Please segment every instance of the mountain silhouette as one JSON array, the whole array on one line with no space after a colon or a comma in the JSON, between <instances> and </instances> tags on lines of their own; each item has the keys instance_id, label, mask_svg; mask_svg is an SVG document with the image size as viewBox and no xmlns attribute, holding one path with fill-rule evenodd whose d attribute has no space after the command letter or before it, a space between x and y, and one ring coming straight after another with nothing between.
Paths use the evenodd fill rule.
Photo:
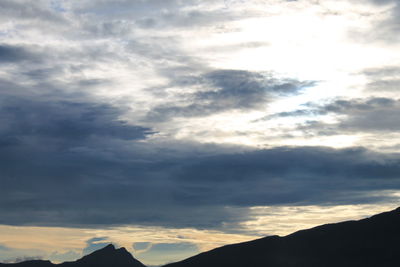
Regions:
<instances>
[{"instance_id":1,"label":"mountain silhouette","mask_svg":"<svg viewBox=\"0 0 400 267\"><path fill-rule=\"evenodd\" d=\"M400 267L400 208L392 211L383 213L357 221L350 221L333 224L328 224L305 230L299 231L284 237L271 236L247 242L224 246L189 258L179 262L163 265L165 267L302 267ZM0 267L12 266L17 267L97 267L145 267L124 248L116 249L112 244L102 248L76 261L57 264L53 264L49 261L30 261L13 264L0 264Z\"/></svg>"},{"instance_id":2,"label":"mountain silhouette","mask_svg":"<svg viewBox=\"0 0 400 267\"><path fill-rule=\"evenodd\" d=\"M400 208L392 211L376 215L366 219L319 226L311 229L299 231L284 237L272 236L248 242L225 246L198 255L179 262L166 265L163 267L292 267L389 267L400 266Z\"/></svg>"},{"instance_id":3,"label":"mountain silhouette","mask_svg":"<svg viewBox=\"0 0 400 267\"><path fill-rule=\"evenodd\" d=\"M61 267L88 267L101 266L130 267L144 267L144 265L133 257L124 247L117 249L111 244L110 244L105 247L90 254L74 262L66 262L59 265Z\"/></svg>"},{"instance_id":4,"label":"mountain silhouette","mask_svg":"<svg viewBox=\"0 0 400 267\"><path fill-rule=\"evenodd\" d=\"M111 243L105 247L94 252L81 258L76 261L72 262L66 262L59 264L54 264L49 261L29 261L20 263L12 264L0 264L1 267L5 266L24 267L89 267L146 267L142 263L135 259L125 248L121 248L117 249Z\"/></svg>"},{"instance_id":5,"label":"mountain silhouette","mask_svg":"<svg viewBox=\"0 0 400 267\"><path fill-rule=\"evenodd\" d=\"M0 264L1 267L5 266L22 267L52 267L56 266L49 261L41 260L29 260L31 261L20 262L22 263L8 264Z\"/></svg>"}]
</instances>

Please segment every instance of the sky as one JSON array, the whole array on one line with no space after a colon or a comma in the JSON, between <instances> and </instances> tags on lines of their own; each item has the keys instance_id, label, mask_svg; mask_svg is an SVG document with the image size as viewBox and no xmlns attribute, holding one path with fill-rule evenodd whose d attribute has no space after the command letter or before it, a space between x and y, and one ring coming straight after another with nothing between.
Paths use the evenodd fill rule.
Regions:
<instances>
[{"instance_id":1,"label":"sky","mask_svg":"<svg viewBox=\"0 0 400 267\"><path fill-rule=\"evenodd\" d=\"M109 243L124 247L145 264L156 265L179 260L215 247L275 234L282 235L324 223L361 218L400 206L400 4L398 0L133 0L36 0L0 0L0 261L9 262L41 258L59 262L76 259Z\"/></svg>"}]
</instances>

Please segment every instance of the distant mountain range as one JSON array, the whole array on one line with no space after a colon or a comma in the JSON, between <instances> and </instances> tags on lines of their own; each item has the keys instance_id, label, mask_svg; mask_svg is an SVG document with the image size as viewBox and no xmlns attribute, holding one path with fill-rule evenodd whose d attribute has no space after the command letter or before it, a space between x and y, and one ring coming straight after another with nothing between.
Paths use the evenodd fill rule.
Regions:
<instances>
[{"instance_id":1,"label":"distant mountain range","mask_svg":"<svg viewBox=\"0 0 400 267\"><path fill-rule=\"evenodd\" d=\"M168 264L163 267L351 267L400 267L400 208L392 211L379 214L366 219L319 226L311 229L299 231L284 237L271 236L248 242L224 246L189 258L180 262ZM19 267L93 267L97 266L122 267L143 267L144 265L132 257L132 255L123 248L117 249L111 244L104 248L86 256L74 262L67 262L56 265L48 261L30 261L14 264L0 264L0 267L12 266Z\"/></svg>"},{"instance_id":2,"label":"distant mountain range","mask_svg":"<svg viewBox=\"0 0 400 267\"><path fill-rule=\"evenodd\" d=\"M99 266L110 267L146 267L142 263L135 259L125 248L116 249L111 243L105 247L81 258L76 261L72 262L66 262L59 264L54 264L49 261L36 260L13 264L0 264L0 267L12 266L15 267L95 267Z\"/></svg>"}]
</instances>

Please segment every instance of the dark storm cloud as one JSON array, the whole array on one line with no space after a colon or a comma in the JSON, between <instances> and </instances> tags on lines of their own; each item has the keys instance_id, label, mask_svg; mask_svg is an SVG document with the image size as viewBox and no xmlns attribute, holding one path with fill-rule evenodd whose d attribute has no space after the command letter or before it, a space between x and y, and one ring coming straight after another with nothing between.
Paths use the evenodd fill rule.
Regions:
<instances>
[{"instance_id":1,"label":"dark storm cloud","mask_svg":"<svg viewBox=\"0 0 400 267\"><path fill-rule=\"evenodd\" d=\"M385 196L371 197L369 193L381 190L398 189L400 185L400 161L396 155L385 155L371 152L360 148L339 150L315 147L303 148L284 147L266 150L209 156L188 152L172 156L160 149L151 154L133 140L145 137L147 129L126 125L121 129L113 109L103 107L89 108L81 104L64 106L61 102L59 112L49 104L31 104L22 109L15 102L7 101L8 105L2 111L1 137L17 139L2 147L0 154L2 179L2 185L0 189L1 213L0 223L22 225L45 225L93 227L127 224L157 225L175 227L219 228L226 222L235 223L246 219L248 214L246 208L257 205L347 203L361 203L384 200Z\"/></svg>"},{"instance_id":2,"label":"dark storm cloud","mask_svg":"<svg viewBox=\"0 0 400 267\"><path fill-rule=\"evenodd\" d=\"M156 107L148 113L148 118L152 120L163 120L169 117L178 117L207 116L211 114L231 110L246 110L262 108L273 99L280 96L287 96L299 93L299 91L306 87L313 86L316 82L308 81L300 81L293 79L280 79L269 76L265 74L240 70L217 70L198 76L194 76L178 77L172 82L171 86L178 86L183 88L187 86L199 86L204 89L196 92L187 94L183 93L183 100L179 102Z\"/></svg>"},{"instance_id":3,"label":"dark storm cloud","mask_svg":"<svg viewBox=\"0 0 400 267\"><path fill-rule=\"evenodd\" d=\"M103 177L118 179L117 172L113 178L106 175L108 168L117 167L113 162L118 160L123 161L125 147L136 140L143 139L150 133L150 129L132 125L120 119L121 110L106 104L91 103L83 98L79 101L68 100L66 96L58 95L52 98L45 95L35 96L36 95L11 96L3 95L0 104L0 142L1 146L0 161L2 186L0 190L4 197L1 201L2 208L23 206L28 207L36 206L40 215L46 217L55 211L45 207L55 204L56 210L69 205L67 199L76 202L72 198L75 193L81 190L76 186L89 177ZM53 204L48 203L50 194L54 196ZM35 204L28 203L35 198ZM91 169L97 173L89 174ZM16 212L13 216L21 217ZM58 97L64 100L54 100ZM100 178L97 182L102 183Z\"/></svg>"},{"instance_id":4,"label":"dark storm cloud","mask_svg":"<svg viewBox=\"0 0 400 267\"><path fill-rule=\"evenodd\" d=\"M341 195L341 191L353 190L357 191L381 189L378 185L375 189L373 183L379 180L383 187L394 185L399 177L398 171L400 167L398 158L378 160L381 155L370 153L364 149L359 148L338 150L319 147L309 148L294 148L282 147L273 149L259 151L243 154L229 155L212 157L189 165L175 178L182 184L181 201L185 203L196 202L206 203L215 202L225 204L227 200L230 204L246 206L303 203L322 203L332 201L353 201L351 195L345 197ZM231 196L229 192L236 192Z\"/></svg>"},{"instance_id":5,"label":"dark storm cloud","mask_svg":"<svg viewBox=\"0 0 400 267\"><path fill-rule=\"evenodd\" d=\"M0 44L0 64L3 63L10 63L19 62L27 60L30 60L34 58L34 55L22 47L9 45L5 44Z\"/></svg>"},{"instance_id":6,"label":"dark storm cloud","mask_svg":"<svg viewBox=\"0 0 400 267\"><path fill-rule=\"evenodd\" d=\"M1 123L0 129L3 136L19 139L30 138L53 138L65 142L83 142L87 139L93 137L106 137L127 140L143 139L149 130L141 127L128 125L125 121L117 119L121 112L112 106L104 105L64 101L49 102L45 101L32 101L28 99L7 97L0 101Z\"/></svg>"}]
</instances>

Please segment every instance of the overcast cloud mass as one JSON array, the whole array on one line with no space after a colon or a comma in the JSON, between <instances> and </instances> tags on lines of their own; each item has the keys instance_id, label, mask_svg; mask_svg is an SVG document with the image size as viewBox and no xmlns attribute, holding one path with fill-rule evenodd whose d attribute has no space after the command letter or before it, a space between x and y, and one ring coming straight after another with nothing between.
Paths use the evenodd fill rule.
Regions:
<instances>
[{"instance_id":1,"label":"overcast cloud mass","mask_svg":"<svg viewBox=\"0 0 400 267\"><path fill-rule=\"evenodd\" d=\"M337 211L326 222L366 215L374 210L389 209L398 206L400 194L400 2L393 0L312 1L258 0L251 1L231 0L148 0L144 1L68 0L0 0L0 262L42 257L56 261L73 260L110 242L126 246L144 263L157 264L177 260L216 246L315 225L320 221L305 221L303 214L315 215L328 210ZM40 240L51 233L53 240ZM292 218L285 224L274 223Z\"/></svg>"}]
</instances>

